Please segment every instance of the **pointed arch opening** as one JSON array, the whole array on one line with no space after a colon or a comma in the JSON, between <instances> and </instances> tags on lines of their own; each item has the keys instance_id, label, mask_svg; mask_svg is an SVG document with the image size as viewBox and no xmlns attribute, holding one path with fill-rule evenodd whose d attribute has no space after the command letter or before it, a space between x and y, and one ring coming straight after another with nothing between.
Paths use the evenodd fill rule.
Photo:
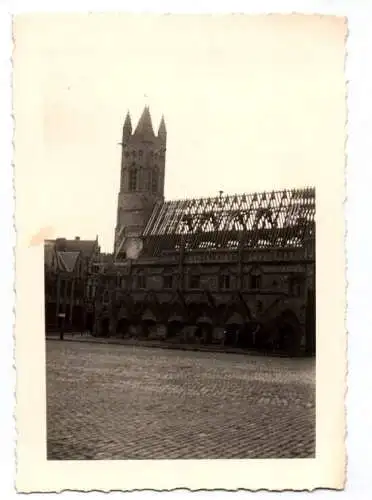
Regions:
<instances>
[{"instance_id":1,"label":"pointed arch opening","mask_svg":"<svg viewBox=\"0 0 372 500\"><path fill-rule=\"evenodd\" d=\"M269 321L263 326L263 331L261 337L260 347L268 353L274 352L283 354L292 357L300 355L302 351L302 343L303 333L301 325L296 314L290 310L281 311L276 318Z\"/></svg>"},{"instance_id":2,"label":"pointed arch opening","mask_svg":"<svg viewBox=\"0 0 372 500\"><path fill-rule=\"evenodd\" d=\"M183 340L181 335L186 323L185 318L181 311L176 309L173 314L170 315L167 322L167 330L166 334L167 338L178 338L181 340Z\"/></svg>"},{"instance_id":3,"label":"pointed arch opening","mask_svg":"<svg viewBox=\"0 0 372 500\"><path fill-rule=\"evenodd\" d=\"M152 307L147 307L143 312L141 316L141 330L142 336L143 336L147 338L156 335L157 327L158 320L155 312Z\"/></svg>"},{"instance_id":4,"label":"pointed arch opening","mask_svg":"<svg viewBox=\"0 0 372 500\"><path fill-rule=\"evenodd\" d=\"M284 310L278 319L277 324L277 338L278 346L279 350L283 351L290 356L299 356L301 349L301 342L302 338L301 331L301 326L299 321L296 315L293 311L289 310Z\"/></svg>"},{"instance_id":5,"label":"pointed arch opening","mask_svg":"<svg viewBox=\"0 0 372 500\"><path fill-rule=\"evenodd\" d=\"M138 184L138 174L137 169L135 166L131 166L129 170L129 181L128 183L129 191L133 192L137 190Z\"/></svg>"},{"instance_id":6,"label":"pointed arch opening","mask_svg":"<svg viewBox=\"0 0 372 500\"><path fill-rule=\"evenodd\" d=\"M103 316L105 317L101 318L101 335L104 337L109 337L110 333L110 320L108 316Z\"/></svg>"}]
</instances>

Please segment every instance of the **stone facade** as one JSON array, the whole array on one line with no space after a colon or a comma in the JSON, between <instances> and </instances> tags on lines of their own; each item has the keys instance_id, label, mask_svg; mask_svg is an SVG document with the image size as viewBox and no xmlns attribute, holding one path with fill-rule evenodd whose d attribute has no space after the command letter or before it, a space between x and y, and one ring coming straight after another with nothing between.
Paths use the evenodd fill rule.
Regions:
<instances>
[{"instance_id":1,"label":"stone facade","mask_svg":"<svg viewBox=\"0 0 372 500\"><path fill-rule=\"evenodd\" d=\"M176 259L132 260L112 264L101 277L96 299L96 335L105 335L177 338L181 340L196 341L237 345L248 347L275 347L280 350L314 353L315 349L315 309L308 305L315 293L315 263L298 252L287 252L287 261L283 262L282 251L258 252L246 260L231 251L220 259L204 259L200 254L200 263L192 263L180 252ZM291 339L283 338L291 334Z\"/></svg>"}]
</instances>

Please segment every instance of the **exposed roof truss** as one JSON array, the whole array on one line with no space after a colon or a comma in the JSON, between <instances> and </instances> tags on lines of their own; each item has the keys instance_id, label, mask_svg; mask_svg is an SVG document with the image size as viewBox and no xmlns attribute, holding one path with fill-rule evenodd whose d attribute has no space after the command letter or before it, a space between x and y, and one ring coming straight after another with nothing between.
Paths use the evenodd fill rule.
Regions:
<instances>
[{"instance_id":1,"label":"exposed roof truss","mask_svg":"<svg viewBox=\"0 0 372 500\"><path fill-rule=\"evenodd\" d=\"M144 231L145 247L149 253L158 254L165 250L178 249L182 243L186 250L248 247L253 248L286 247L302 247L305 238L315 238L315 188L297 189L217 197L171 201L157 205Z\"/></svg>"}]
</instances>

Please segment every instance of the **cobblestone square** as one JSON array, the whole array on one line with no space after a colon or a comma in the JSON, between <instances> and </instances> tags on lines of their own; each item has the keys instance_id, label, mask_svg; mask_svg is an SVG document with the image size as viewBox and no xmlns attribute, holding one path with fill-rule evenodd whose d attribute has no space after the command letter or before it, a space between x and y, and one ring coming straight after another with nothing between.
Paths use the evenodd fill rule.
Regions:
<instances>
[{"instance_id":1,"label":"cobblestone square","mask_svg":"<svg viewBox=\"0 0 372 500\"><path fill-rule=\"evenodd\" d=\"M310 458L315 456L315 359L288 359L216 353L179 351L128 346L52 341L46 342L47 360L47 441L48 459L84 460L89 459L167 459L244 458Z\"/></svg>"}]
</instances>

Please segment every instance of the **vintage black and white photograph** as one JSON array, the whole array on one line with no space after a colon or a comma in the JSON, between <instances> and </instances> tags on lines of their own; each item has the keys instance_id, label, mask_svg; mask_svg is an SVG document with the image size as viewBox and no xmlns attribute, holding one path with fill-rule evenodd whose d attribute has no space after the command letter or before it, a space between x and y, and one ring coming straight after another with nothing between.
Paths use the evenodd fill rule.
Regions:
<instances>
[{"instance_id":1,"label":"vintage black and white photograph","mask_svg":"<svg viewBox=\"0 0 372 500\"><path fill-rule=\"evenodd\" d=\"M33 199L29 214L30 248L43 248L42 267L38 270L44 294L40 306L44 326L46 460L51 461L215 459L315 459L317 455L317 389L322 382L315 367L321 347L318 328L318 249L326 231L319 232L318 193L338 208L337 190L343 185L345 106L345 19L328 16L282 15L263 16L133 16L100 14L19 17L15 37L28 60L19 67L19 81L27 80L20 102L35 92L25 113L29 118L38 107L34 133L20 123L19 136L24 148L34 143L33 170L25 171L19 191L20 205Z\"/></svg>"}]
</instances>

